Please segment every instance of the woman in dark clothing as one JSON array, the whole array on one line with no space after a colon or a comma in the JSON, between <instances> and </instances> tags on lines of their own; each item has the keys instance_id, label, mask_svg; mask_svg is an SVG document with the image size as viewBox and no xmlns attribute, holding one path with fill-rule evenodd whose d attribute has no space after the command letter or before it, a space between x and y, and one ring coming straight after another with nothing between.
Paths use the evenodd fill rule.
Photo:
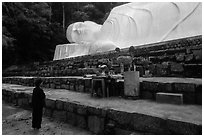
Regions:
<instances>
[{"instance_id":1,"label":"woman in dark clothing","mask_svg":"<svg viewBox=\"0 0 204 137\"><path fill-rule=\"evenodd\" d=\"M41 79L37 79L35 83L35 87L36 86L33 90L32 99L32 110L33 108L32 117L32 127L35 129L39 129L41 128L41 124L43 111L43 107L45 104L45 94L41 88L40 87L40 86L42 82L42 80Z\"/></svg>"}]
</instances>

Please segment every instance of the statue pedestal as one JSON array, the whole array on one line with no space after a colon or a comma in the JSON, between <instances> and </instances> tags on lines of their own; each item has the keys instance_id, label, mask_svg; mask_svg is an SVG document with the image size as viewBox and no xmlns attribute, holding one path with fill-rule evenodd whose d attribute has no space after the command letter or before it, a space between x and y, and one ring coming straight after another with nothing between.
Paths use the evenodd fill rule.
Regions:
<instances>
[{"instance_id":1,"label":"statue pedestal","mask_svg":"<svg viewBox=\"0 0 204 137\"><path fill-rule=\"evenodd\" d=\"M140 89L139 73L139 71L127 71L129 72L124 72L124 95L127 97L139 97Z\"/></svg>"},{"instance_id":2,"label":"statue pedestal","mask_svg":"<svg viewBox=\"0 0 204 137\"><path fill-rule=\"evenodd\" d=\"M90 46L89 44L81 44L74 43L70 44L65 44L57 45L55 50L54 59L52 60L58 60L68 58L80 56L87 55L89 54Z\"/></svg>"}]
</instances>

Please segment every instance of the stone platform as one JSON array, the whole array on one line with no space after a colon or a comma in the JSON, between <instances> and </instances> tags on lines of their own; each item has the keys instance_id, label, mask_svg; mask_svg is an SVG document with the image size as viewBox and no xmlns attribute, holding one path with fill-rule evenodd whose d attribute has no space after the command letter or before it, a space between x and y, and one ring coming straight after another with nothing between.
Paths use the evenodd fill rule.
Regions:
<instances>
[{"instance_id":1,"label":"stone platform","mask_svg":"<svg viewBox=\"0 0 204 137\"><path fill-rule=\"evenodd\" d=\"M56 76L54 77L65 76L82 76L86 74L96 74L98 66L104 64L111 64L114 69L115 73L120 73L120 63L116 60L120 56L125 56L129 55L133 56L133 64L137 66L135 70L140 71L140 76L144 76L147 69L151 75L155 77L177 77L198 78L202 78L202 35L197 36L189 37L162 42L135 46L134 47L130 54L130 48L121 49L120 52L115 51L115 50L107 52L99 53L90 55L80 56L74 58L70 58L61 60L40 62L36 62L20 66L12 67L3 71L2 76L36 76L49 77Z\"/></svg>"},{"instance_id":2,"label":"stone platform","mask_svg":"<svg viewBox=\"0 0 204 137\"><path fill-rule=\"evenodd\" d=\"M165 93L178 93L183 95L183 100L184 104L197 104L201 105L202 103L202 79L194 78L186 78L164 77L150 77L148 78L140 77L140 98L145 99L157 100L156 99L156 93L160 92ZM45 88L60 89L64 89L85 93L91 93L91 82L92 78L85 78L78 76L68 76L64 77L40 77L43 81L43 85L41 86ZM14 77L3 77L2 81L4 83L17 84L27 86L34 86L34 82L37 77L27 77L18 76ZM124 96L124 81L125 80L121 79L115 83L115 91L112 92L117 92L116 95Z\"/></svg>"},{"instance_id":3,"label":"stone platform","mask_svg":"<svg viewBox=\"0 0 204 137\"><path fill-rule=\"evenodd\" d=\"M89 93L84 93L74 92L69 90L63 89L57 89L43 88L45 92L46 96L46 100L45 115L56 118L57 119L71 124L91 131L96 134L105 134L110 127L107 125L113 125L111 129L112 134L119 134L119 131L126 131L130 133L137 131L143 132L151 134L202 134L202 105L179 105L163 104L157 103L153 101L147 100L128 100L121 98L117 97L105 98L92 98ZM3 100L14 103L20 106L28 107L31 100L31 95L33 87L11 84L2 84L2 92Z\"/></svg>"}]
</instances>

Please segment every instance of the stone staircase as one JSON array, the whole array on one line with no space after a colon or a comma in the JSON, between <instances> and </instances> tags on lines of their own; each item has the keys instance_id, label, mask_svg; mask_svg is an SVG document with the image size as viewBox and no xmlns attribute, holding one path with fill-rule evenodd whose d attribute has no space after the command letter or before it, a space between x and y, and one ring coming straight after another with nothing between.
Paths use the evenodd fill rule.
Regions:
<instances>
[{"instance_id":1,"label":"stone staircase","mask_svg":"<svg viewBox=\"0 0 204 137\"><path fill-rule=\"evenodd\" d=\"M98 65L103 64L112 65L116 73L120 72L119 65L117 61L117 57L125 55L131 55L133 58L133 64L137 65L137 70L140 71L140 76L143 76L147 70L148 70L153 77L179 77L198 78L202 78L202 35L198 36L190 37L168 41L137 46L135 46L133 51L129 52L129 48L121 49L120 52L112 51L90 55L82 56L60 60L55 61L41 62L29 63L31 64L20 66L16 69L8 70L3 72L3 76L40 76L45 77L76 76L82 76L86 74L96 74L96 68L98 68Z\"/></svg>"},{"instance_id":2,"label":"stone staircase","mask_svg":"<svg viewBox=\"0 0 204 137\"><path fill-rule=\"evenodd\" d=\"M78 57L55 61L32 63L16 69L4 71L2 81L5 87L2 88L3 99L10 103L14 103L20 106L29 106L29 102L34 82L38 77L44 81L42 86L47 92L48 97L46 101L46 115L72 124L89 130L96 134L105 134L104 131L108 129L107 125L113 125L114 131L131 131L127 133L138 131L156 134L202 134L202 46L202 36L196 36L187 38L138 46L130 53L128 48L123 49L119 52L113 51L92 55ZM136 100L128 99L124 96L124 80L116 80L113 86L114 91L109 91L113 93L110 98L91 98L90 96L92 89L92 78L82 77L86 74L96 74L96 69L99 64L112 64L116 73L119 72L119 65L116 60L118 56L132 54L133 58L133 62L137 67L137 69L140 73L140 88L139 99ZM149 71L150 77L145 77L145 71ZM195 115L197 116L194 120L190 117ZM109 104L103 103L107 101L112 103ZM81 99L73 95L82 97ZM122 108L118 108L121 104Z\"/></svg>"}]
</instances>

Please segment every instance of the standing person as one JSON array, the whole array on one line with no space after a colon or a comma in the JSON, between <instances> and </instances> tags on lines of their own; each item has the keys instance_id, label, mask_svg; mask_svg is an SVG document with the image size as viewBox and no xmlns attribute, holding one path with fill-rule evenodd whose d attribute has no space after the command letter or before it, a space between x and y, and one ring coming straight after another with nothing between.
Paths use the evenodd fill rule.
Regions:
<instances>
[{"instance_id":1,"label":"standing person","mask_svg":"<svg viewBox=\"0 0 204 137\"><path fill-rule=\"evenodd\" d=\"M44 91L40 88L41 83L42 85L42 81L41 79L37 79L35 82L35 88L33 89L32 100L32 110L33 108L32 115L32 127L35 129L40 129L41 127L42 117L43 111L43 107L45 104L45 95Z\"/></svg>"}]
</instances>

